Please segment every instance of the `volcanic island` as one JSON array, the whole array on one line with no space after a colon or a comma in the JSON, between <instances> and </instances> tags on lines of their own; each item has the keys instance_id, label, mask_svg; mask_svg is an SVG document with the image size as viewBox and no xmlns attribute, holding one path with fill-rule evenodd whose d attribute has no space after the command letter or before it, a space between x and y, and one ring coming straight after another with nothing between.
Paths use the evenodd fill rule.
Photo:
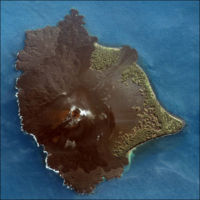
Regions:
<instances>
[{"instance_id":1,"label":"volcanic island","mask_svg":"<svg viewBox=\"0 0 200 200\"><path fill-rule=\"evenodd\" d=\"M46 153L46 167L58 173L64 180L64 185L80 193L89 193L93 192L97 184L105 180L120 177L124 171L124 167L129 164L129 157L133 149L139 145L156 138L179 132L184 126L184 121L167 112L159 103L152 89L147 76L141 67L137 64L138 54L136 50L128 46L117 48L106 47L97 43L97 38L89 35L84 26L83 16L79 16L78 10L72 9L69 14L55 26L48 26L42 29L26 31L25 48L17 54L16 69L22 72L16 83L16 87L18 91L16 95L18 103L22 130L34 137L38 145L41 145Z\"/></svg>"}]
</instances>

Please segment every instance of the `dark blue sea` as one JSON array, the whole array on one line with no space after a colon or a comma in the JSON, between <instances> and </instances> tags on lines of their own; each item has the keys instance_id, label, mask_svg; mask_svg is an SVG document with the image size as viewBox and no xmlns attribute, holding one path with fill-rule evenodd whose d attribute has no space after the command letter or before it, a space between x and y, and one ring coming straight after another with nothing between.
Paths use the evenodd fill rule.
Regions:
<instances>
[{"instance_id":1,"label":"dark blue sea","mask_svg":"<svg viewBox=\"0 0 200 200\"><path fill-rule=\"evenodd\" d=\"M1 9L1 105L2 112L1 119L1 198L8 199L79 199L83 198L92 199L199 199L199 68L199 27L198 10L199 2L189 1L154 1L118 2L112 1L108 2L54 1L3 1ZM129 45L138 50L140 58L139 62L148 75L158 99L168 111L185 120L186 126L184 130L178 134L158 139L147 143L141 146L135 151L130 168L120 179L115 179L99 184L94 194L82 196L62 186L62 179L55 173L46 169L44 160L45 156L41 148L37 147L32 137L21 132L16 99L15 79L21 74L14 69L17 52L23 48L24 43L25 31L44 27L48 25L54 25L66 15L71 8L77 8L81 14L85 16L86 26L90 34L97 36L100 44L111 46Z\"/></svg>"}]
</instances>

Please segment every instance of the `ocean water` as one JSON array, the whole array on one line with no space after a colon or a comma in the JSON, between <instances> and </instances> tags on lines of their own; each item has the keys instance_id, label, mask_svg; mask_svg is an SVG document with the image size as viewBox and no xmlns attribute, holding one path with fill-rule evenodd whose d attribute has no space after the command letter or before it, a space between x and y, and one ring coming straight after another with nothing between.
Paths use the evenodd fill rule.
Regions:
<instances>
[{"instance_id":1,"label":"ocean water","mask_svg":"<svg viewBox=\"0 0 200 200\"><path fill-rule=\"evenodd\" d=\"M199 199L199 193L199 65L199 29L198 10L199 2L187 1L163 1L111 2L51 1L25 1L21 2L15 1L7 2L3 1L1 9L1 108L1 198L8 199L80 199L84 198L91 199ZM100 44L111 46L129 45L138 51L140 57L139 61L149 77L158 99L168 111L184 119L186 123L185 129L178 134L154 140L143 145L136 149L131 159L132 164L120 179L115 179L99 184L94 194L81 196L62 186L62 179L55 173L46 169L44 160L45 156L41 148L37 148L36 144L32 137L21 132L19 119L17 114L18 110L15 95L15 79L20 73L15 70L14 66L17 52L23 48L24 42L24 31L32 29L42 28L48 25L54 25L65 16L71 8L75 8L85 16L86 26L90 34L97 36Z\"/></svg>"}]
</instances>

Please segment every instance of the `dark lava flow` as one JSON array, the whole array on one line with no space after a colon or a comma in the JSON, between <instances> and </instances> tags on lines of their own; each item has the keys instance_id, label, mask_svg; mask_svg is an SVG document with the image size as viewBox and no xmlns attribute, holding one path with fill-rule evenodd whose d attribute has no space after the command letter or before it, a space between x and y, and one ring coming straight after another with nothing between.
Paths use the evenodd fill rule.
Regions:
<instances>
[{"instance_id":1,"label":"dark lava flow","mask_svg":"<svg viewBox=\"0 0 200 200\"><path fill-rule=\"evenodd\" d=\"M121 74L125 67L137 60L137 53L135 49L125 46L121 49L118 63L114 66L102 72L97 71L90 68L91 55L94 50L94 44L98 38L89 36L83 25L83 16L80 16L76 10L71 10L70 15L68 15L56 26L33 31L26 31L25 49L19 52L16 68L23 72L17 82L19 106L22 119L22 127L28 133L34 134L39 144L43 145L48 154L47 162L49 167L58 171L60 175L64 178L66 184L81 193L88 193L92 192L96 184L102 181L104 178L109 179L115 177L119 177L123 171L123 167L129 163L126 155L119 157L113 155L111 149L111 144L114 137L118 135L119 131L129 131L136 123L138 119L134 110L131 110L131 106L143 106L143 96L138 92L140 87L136 85L125 86L120 81Z\"/></svg>"}]
</instances>

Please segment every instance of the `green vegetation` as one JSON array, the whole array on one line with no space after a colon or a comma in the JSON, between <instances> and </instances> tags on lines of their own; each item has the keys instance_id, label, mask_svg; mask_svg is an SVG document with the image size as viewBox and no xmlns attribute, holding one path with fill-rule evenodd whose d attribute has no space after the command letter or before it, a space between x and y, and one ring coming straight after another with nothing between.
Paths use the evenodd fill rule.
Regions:
<instances>
[{"instance_id":1,"label":"green vegetation","mask_svg":"<svg viewBox=\"0 0 200 200\"><path fill-rule=\"evenodd\" d=\"M102 70L118 63L118 61L120 53L120 49L118 48L107 48L96 43L95 44L95 49L92 53L91 58L91 68L97 70Z\"/></svg>"},{"instance_id":2,"label":"green vegetation","mask_svg":"<svg viewBox=\"0 0 200 200\"><path fill-rule=\"evenodd\" d=\"M121 157L122 156L127 156L128 152L135 147L151 139L170 134L175 133L181 130L184 126L184 122L180 119L172 115L165 110L159 103L153 91L147 76L140 66L135 63L133 63L125 69L121 74L121 83L126 85L130 84L130 79L132 83L140 87L139 91L141 96L145 97L144 98L143 106L134 106L129 109L134 109L137 113L138 121L137 125L132 128L129 132L124 132L120 131L117 136L113 137L112 150L115 156ZM97 44L95 46L96 48L93 53L91 59L91 68L98 70L102 70L108 68L117 64L119 60L120 54L120 49L114 48L109 48L101 46Z\"/></svg>"},{"instance_id":3,"label":"green vegetation","mask_svg":"<svg viewBox=\"0 0 200 200\"><path fill-rule=\"evenodd\" d=\"M123 84L127 84L127 81L131 79L133 83L141 87L140 92L141 95L144 96L144 102L142 108L133 107L131 108L139 111L137 115L139 119L138 124L128 133L123 133L119 135L119 139L115 144L113 149L116 156L121 156L134 147L148 140L169 134L175 133L181 130L184 126L184 122L180 119L175 117L166 111L159 103L152 89L149 81L145 73L140 66L135 63L134 62L131 66L124 70L121 76L121 81Z\"/></svg>"}]
</instances>

